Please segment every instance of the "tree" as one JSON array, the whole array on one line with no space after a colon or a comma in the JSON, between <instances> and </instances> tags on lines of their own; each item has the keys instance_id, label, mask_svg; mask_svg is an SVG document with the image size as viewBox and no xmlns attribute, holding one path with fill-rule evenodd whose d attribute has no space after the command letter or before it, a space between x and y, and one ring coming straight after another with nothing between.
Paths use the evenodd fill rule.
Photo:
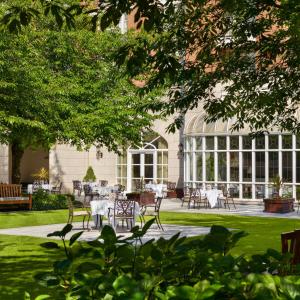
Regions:
<instances>
[{"instance_id":1,"label":"tree","mask_svg":"<svg viewBox=\"0 0 300 300\"><path fill-rule=\"evenodd\" d=\"M140 134L148 128L155 116L143 112L139 107L147 102L146 98L140 99L136 94L136 88L120 68L112 62L111 54L115 48L123 43L124 38L117 30L104 33L81 30L66 32L47 29L42 20L17 35L2 31L0 35L0 143L10 144L13 155L12 168L13 182L20 182L20 162L25 149L29 147L36 147L41 146L47 149L57 142L72 144L79 149L87 149L92 145L105 146L112 151L118 151L120 146L140 142Z\"/></svg>"},{"instance_id":2,"label":"tree","mask_svg":"<svg viewBox=\"0 0 300 300\"><path fill-rule=\"evenodd\" d=\"M169 114L179 111L183 113L199 105L203 105L208 114L207 121L236 117L235 129L242 128L247 122L253 131L267 130L275 126L282 130L299 131L300 127L298 119L295 115L298 111L299 103L300 50L299 46L300 32L299 24L300 16L299 1L295 0L221 0L217 1L203 0L198 1L184 0L180 2L171 0L165 2L133 0L121 1L103 0L94 14L91 22L96 22L98 15L102 29L118 21L122 13L129 13L136 9L136 21L143 35L135 34L135 40L130 40L127 46L122 47L118 57L119 62L126 62L129 67L128 72L133 76L146 75L147 80L143 92L148 92L162 85L169 88L169 101L151 103L149 108ZM60 13L62 19L69 25L67 13L75 17L76 6L70 6ZM13 13L15 19L7 17L7 25L22 24L21 14ZM214 93L215 86L225 86L226 93L221 96ZM180 117L174 125L181 126ZM14 25L17 29L21 26ZM146 36L142 31L147 31Z\"/></svg>"}]
</instances>

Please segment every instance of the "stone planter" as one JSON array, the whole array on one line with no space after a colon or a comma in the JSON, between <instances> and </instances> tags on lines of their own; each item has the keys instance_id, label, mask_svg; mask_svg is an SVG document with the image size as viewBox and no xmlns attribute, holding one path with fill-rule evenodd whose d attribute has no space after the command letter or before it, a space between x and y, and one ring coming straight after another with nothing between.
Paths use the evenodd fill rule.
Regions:
<instances>
[{"instance_id":1,"label":"stone planter","mask_svg":"<svg viewBox=\"0 0 300 300\"><path fill-rule=\"evenodd\" d=\"M151 192L133 192L131 193L127 193L126 195L128 200L133 200L139 203L139 205L155 204L155 193Z\"/></svg>"},{"instance_id":2,"label":"stone planter","mask_svg":"<svg viewBox=\"0 0 300 300\"><path fill-rule=\"evenodd\" d=\"M286 213L293 212L294 210L294 205L295 199L293 198L277 198L271 199L265 198L267 199L263 199L264 203L264 212L277 213Z\"/></svg>"}]
</instances>

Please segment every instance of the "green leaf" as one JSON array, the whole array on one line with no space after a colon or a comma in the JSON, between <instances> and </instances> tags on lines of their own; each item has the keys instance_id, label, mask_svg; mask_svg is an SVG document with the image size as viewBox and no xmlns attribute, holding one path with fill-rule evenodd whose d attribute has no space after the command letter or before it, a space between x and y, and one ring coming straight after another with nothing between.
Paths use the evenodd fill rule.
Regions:
<instances>
[{"instance_id":1,"label":"green leaf","mask_svg":"<svg viewBox=\"0 0 300 300\"><path fill-rule=\"evenodd\" d=\"M73 235L72 236L70 239L69 244L69 246L72 246L75 241L77 241L78 238L82 235L84 231L79 231L81 232L76 233Z\"/></svg>"}]
</instances>

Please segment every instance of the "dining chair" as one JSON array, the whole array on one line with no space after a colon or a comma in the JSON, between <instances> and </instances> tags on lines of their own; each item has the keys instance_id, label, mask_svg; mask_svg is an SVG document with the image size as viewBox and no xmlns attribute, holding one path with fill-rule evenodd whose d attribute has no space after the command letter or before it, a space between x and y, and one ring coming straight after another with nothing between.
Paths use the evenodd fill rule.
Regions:
<instances>
[{"instance_id":1,"label":"dining chair","mask_svg":"<svg viewBox=\"0 0 300 300\"><path fill-rule=\"evenodd\" d=\"M99 183L101 187L105 187L108 186L108 181L106 180L99 180Z\"/></svg>"},{"instance_id":2,"label":"dining chair","mask_svg":"<svg viewBox=\"0 0 300 300\"><path fill-rule=\"evenodd\" d=\"M91 214L88 207L84 205L85 204L79 201L74 201L74 203L69 195L67 198L68 208L68 210L69 214L67 223L70 224L72 224L73 220L74 217L78 217L82 216L83 217L82 226L84 230L85 228L85 220L87 216L87 225L86 229L89 229L89 223L91 216ZM77 209L81 209L82 210L77 210Z\"/></svg>"},{"instance_id":3,"label":"dining chair","mask_svg":"<svg viewBox=\"0 0 300 300\"><path fill-rule=\"evenodd\" d=\"M188 209L190 205L191 191L192 191L190 187L189 186L185 186L183 190L183 197L181 198L182 204L181 202L181 207L183 207L184 203L187 202L188 204Z\"/></svg>"},{"instance_id":4,"label":"dining chair","mask_svg":"<svg viewBox=\"0 0 300 300\"><path fill-rule=\"evenodd\" d=\"M84 194L84 201L87 202L94 200L94 197L99 197L99 193L97 192L93 192L93 191L92 187L88 184L84 184L83 186Z\"/></svg>"},{"instance_id":5,"label":"dining chair","mask_svg":"<svg viewBox=\"0 0 300 300\"><path fill-rule=\"evenodd\" d=\"M204 208L209 208L209 203L207 198L205 194L201 193L201 189L199 188L192 188L190 192L190 202L189 206L191 207L192 202L193 203L193 207L196 208L200 209L202 204Z\"/></svg>"},{"instance_id":6,"label":"dining chair","mask_svg":"<svg viewBox=\"0 0 300 300\"><path fill-rule=\"evenodd\" d=\"M291 262L292 266L300 263L300 231L299 229L291 232L282 233L281 236L281 240L282 252L283 254L288 253L292 254Z\"/></svg>"},{"instance_id":7,"label":"dining chair","mask_svg":"<svg viewBox=\"0 0 300 300\"><path fill-rule=\"evenodd\" d=\"M62 186L63 185L61 181L60 183L52 187L51 192L51 194L61 194Z\"/></svg>"},{"instance_id":8,"label":"dining chair","mask_svg":"<svg viewBox=\"0 0 300 300\"><path fill-rule=\"evenodd\" d=\"M73 180L73 193L74 195L77 190L77 195L80 196L82 192L82 184L80 180Z\"/></svg>"},{"instance_id":9,"label":"dining chair","mask_svg":"<svg viewBox=\"0 0 300 300\"><path fill-rule=\"evenodd\" d=\"M127 224L127 228L128 228L128 224L130 224L130 229L134 226L135 220L135 200L119 199L115 198L114 205L113 209L110 209L108 214L108 218L109 222L113 227L115 230L117 226L119 221L122 221L122 228L125 220Z\"/></svg>"},{"instance_id":10,"label":"dining chair","mask_svg":"<svg viewBox=\"0 0 300 300\"><path fill-rule=\"evenodd\" d=\"M155 202L154 204L149 204L145 206L145 209L141 215L141 218L144 223L145 223L145 216L149 216L154 217L157 224L158 228L164 231L164 229L161 223L160 218L160 209L162 201L162 197L158 197Z\"/></svg>"},{"instance_id":11,"label":"dining chair","mask_svg":"<svg viewBox=\"0 0 300 300\"><path fill-rule=\"evenodd\" d=\"M223 197L219 197L220 199L218 200L221 200L221 198L224 202L224 208L226 208L227 207L230 211L230 205L231 203L234 207L235 210L236 208L232 192L232 191L229 187L229 190L226 190L224 187L223 192Z\"/></svg>"}]
</instances>

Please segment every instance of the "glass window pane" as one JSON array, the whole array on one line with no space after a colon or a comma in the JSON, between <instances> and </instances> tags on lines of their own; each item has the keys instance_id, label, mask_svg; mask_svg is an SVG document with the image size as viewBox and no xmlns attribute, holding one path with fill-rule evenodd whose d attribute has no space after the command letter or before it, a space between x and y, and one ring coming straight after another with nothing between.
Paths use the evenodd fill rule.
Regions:
<instances>
[{"instance_id":1,"label":"glass window pane","mask_svg":"<svg viewBox=\"0 0 300 300\"><path fill-rule=\"evenodd\" d=\"M162 178L162 166L158 165L157 168L157 176L158 178Z\"/></svg>"},{"instance_id":2,"label":"glass window pane","mask_svg":"<svg viewBox=\"0 0 300 300\"><path fill-rule=\"evenodd\" d=\"M210 152L206 153L206 181L214 181L214 153Z\"/></svg>"},{"instance_id":3,"label":"glass window pane","mask_svg":"<svg viewBox=\"0 0 300 300\"><path fill-rule=\"evenodd\" d=\"M269 149L278 149L279 145L278 147L278 135L269 135Z\"/></svg>"},{"instance_id":4,"label":"glass window pane","mask_svg":"<svg viewBox=\"0 0 300 300\"><path fill-rule=\"evenodd\" d=\"M256 180L257 182L261 182L265 181L265 153L263 152L256 152Z\"/></svg>"},{"instance_id":5,"label":"glass window pane","mask_svg":"<svg viewBox=\"0 0 300 300\"><path fill-rule=\"evenodd\" d=\"M279 175L278 164L278 152L269 152L269 181L272 182L273 182L273 178L274 178Z\"/></svg>"},{"instance_id":6,"label":"glass window pane","mask_svg":"<svg viewBox=\"0 0 300 300\"><path fill-rule=\"evenodd\" d=\"M221 152L219 153L218 154L218 180L221 181L226 181L226 153Z\"/></svg>"},{"instance_id":7,"label":"glass window pane","mask_svg":"<svg viewBox=\"0 0 300 300\"><path fill-rule=\"evenodd\" d=\"M292 182L292 152L282 152L282 180L285 182Z\"/></svg>"},{"instance_id":8,"label":"glass window pane","mask_svg":"<svg viewBox=\"0 0 300 300\"><path fill-rule=\"evenodd\" d=\"M190 164L190 168L189 166L190 173L189 178L192 182L194 180L193 175L193 157L194 156L190 155L190 162L189 160Z\"/></svg>"},{"instance_id":9,"label":"glass window pane","mask_svg":"<svg viewBox=\"0 0 300 300\"><path fill-rule=\"evenodd\" d=\"M168 166L163 166L163 178L168 178Z\"/></svg>"},{"instance_id":10,"label":"glass window pane","mask_svg":"<svg viewBox=\"0 0 300 300\"><path fill-rule=\"evenodd\" d=\"M162 164L162 152L158 151L157 154L157 162L158 164Z\"/></svg>"},{"instance_id":11,"label":"glass window pane","mask_svg":"<svg viewBox=\"0 0 300 300\"><path fill-rule=\"evenodd\" d=\"M190 151L191 147L190 148L191 143L191 139L190 138L186 138L185 141L185 149L186 151Z\"/></svg>"},{"instance_id":12,"label":"glass window pane","mask_svg":"<svg viewBox=\"0 0 300 300\"><path fill-rule=\"evenodd\" d=\"M251 182L252 180L252 153L250 152L244 152L242 153L243 157L243 161L242 165L243 171L243 181L246 182Z\"/></svg>"},{"instance_id":13,"label":"glass window pane","mask_svg":"<svg viewBox=\"0 0 300 300\"><path fill-rule=\"evenodd\" d=\"M265 136L260 136L256 138L255 141L255 145L256 149L265 149Z\"/></svg>"},{"instance_id":14,"label":"glass window pane","mask_svg":"<svg viewBox=\"0 0 300 300\"><path fill-rule=\"evenodd\" d=\"M243 195L242 197L246 199L251 199L252 197L252 185L250 184L243 184L242 187L243 191L242 189L242 195Z\"/></svg>"},{"instance_id":15,"label":"glass window pane","mask_svg":"<svg viewBox=\"0 0 300 300\"><path fill-rule=\"evenodd\" d=\"M168 145L165 139L161 137L155 142L157 143L154 143L158 150L159 149L167 149L168 147Z\"/></svg>"},{"instance_id":16,"label":"glass window pane","mask_svg":"<svg viewBox=\"0 0 300 300\"><path fill-rule=\"evenodd\" d=\"M233 181L239 181L239 156L238 152L231 152L230 155L230 180Z\"/></svg>"},{"instance_id":17,"label":"glass window pane","mask_svg":"<svg viewBox=\"0 0 300 300\"><path fill-rule=\"evenodd\" d=\"M230 184L228 189L230 196L234 197L235 198L239 198L239 185L237 184Z\"/></svg>"},{"instance_id":18,"label":"glass window pane","mask_svg":"<svg viewBox=\"0 0 300 300\"><path fill-rule=\"evenodd\" d=\"M132 164L140 164L140 154L132 154Z\"/></svg>"},{"instance_id":19,"label":"glass window pane","mask_svg":"<svg viewBox=\"0 0 300 300\"><path fill-rule=\"evenodd\" d=\"M243 148L244 149L252 149L252 138L249 136L243 136L242 140Z\"/></svg>"},{"instance_id":20,"label":"glass window pane","mask_svg":"<svg viewBox=\"0 0 300 300\"><path fill-rule=\"evenodd\" d=\"M135 178L139 178L140 176L140 166L138 165L134 166L133 164L132 169L132 177Z\"/></svg>"},{"instance_id":21,"label":"glass window pane","mask_svg":"<svg viewBox=\"0 0 300 300\"><path fill-rule=\"evenodd\" d=\"M146 153L145 156L145 164L153 164L153 154L150 154Z\"/></svg>"},{"instance_id":22,"label":"glass window pane","mask_svg":"<svg viewBox=\"0 0 300 300\"><path fill-rule=\"evenodd\" d=\"M296 152L296 182L299 183L300 183L300 152ZM299 189L300 191L300 187L299 185ZM298 199L300 199L299 197Z\"/></svg>"},{"instance_id":23,"label":"glass window pane","mask_svg":"<svg viewBox=\"0 0 300 300\"><path fill-rule=\"evenodd\" d=\"M152 178L153 178L153 165L148 165L150 166L145 166L145 178L149 179Z\"/></svg>"},{"instance_id":24,"label":"glass window pane","mask_svg":"<svg viewBox=\"0 0 300 300\"><path fill-rule=\"evenodd\" d=\"M226 150L226 137L225 137L221 136L223 137L218 137L218 150Z\"/></svg>"},{"instance_id":25,"label":"glass window pane","mask_svg":"<svg viewBox=\"0 0 300 300\"><path fill-rule=\"evenodd\" d=\"M299 149L300 149L300 135L297 135L296 138L296 148Z\"/></svg>"},{"instance_id":26,"label":"glass window pane","mask_svg":"<svg viewBox=\"0 0 300 300\"><path fill-rule=\"evenodd\" d=\"M202 181L202 153L197 153L196 156L196 181Z\"/></svg>"},{"instance_id":27,"label":"glass window pane","mask_svg":"<svg viewBox=\"0 0 300 300\"><path fill-rule=\"evenodd\" d=\"M197 137L195 138L196 140L196 150L202 150L202 137Z\"/></svg>"},{"instance_id":28,"label":"glass window pane","mask_svg":"<svg viewBox=\"0 0 300 300\"><path fill-rule=\"evenodd\" d=\"M255 188L255 198L258 199L263 199L265 196L265 186L263 185L256 185Z\"/></svg>"},{"instance_id":29,"label":"glass window pane","mask_svg":"<svg viewBox=\"0 0 300 300\"><path fill-rule=\"evenodd\" d=\"M237 136L231 136L230 139L230 149L233 150L238 150L239 148L239 137Z\"/></svg>"},{"instance_id":30,"label":"glass window pane","mask_svg":"<svg viewBox=\"0 0 300 300\"><path fill-rule=\"evenodd\" d=\"M206 150L214 150L214 137L206 137Z\"/></svg>"},{"instance_id":31,"label":"glass window pane","mask_svg":"<svg viewBox=\"0 0 300 300\"><path fill-rule=\"evenodd\" d=\"M165 151L163 153L163 164L168 164L168 153L169 152Z\"/></svg>"},{"instance_id":32,"label":"glass window pane","mask_svg":"<svg viewBox=\"0 0 300 300\"><path fill-rule=\"evenodd\" d=\"M292 149L292 135L282 135L282 148L285 149Z\"/></svg>"},{"instance_id":33,"label":"glass window pane","mask_svg":"<svg viewBox=\"0 0 300 300\"><path fill-rule=\"evenodd\" d=\"M286 185L284 184L282 188L282 196L288 198L292 198L292 186L290 185Z\"/></svg>"}]
</instances>

